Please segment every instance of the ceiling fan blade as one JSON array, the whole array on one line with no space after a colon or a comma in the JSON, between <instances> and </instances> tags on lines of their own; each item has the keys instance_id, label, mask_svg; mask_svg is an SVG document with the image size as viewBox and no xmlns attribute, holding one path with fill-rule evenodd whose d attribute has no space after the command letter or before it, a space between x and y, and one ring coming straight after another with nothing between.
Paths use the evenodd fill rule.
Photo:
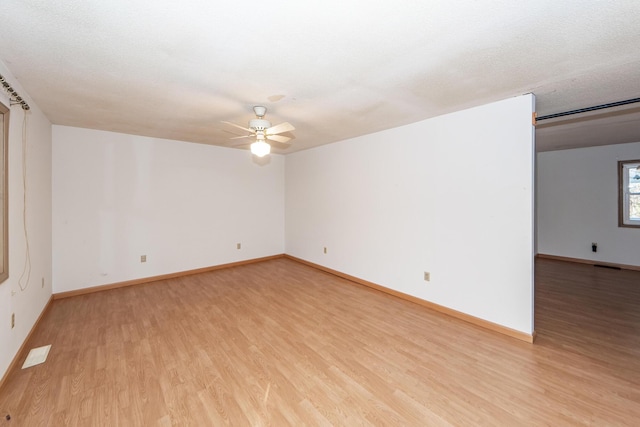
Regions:
<instances>
[{"instance_id":1,"label":"ceiling fan blade","mask_svg":"<svg viewBox=\"0 0 640 427\"><path fill-rule=\"evenodd\" d=\"M229 134L228 137L231 138L231 136L237 137L235 136L244 136L244 133L237 132L228 130L227 129L223 129L223 132L227 133L225 134Z\"/></svg>"},{"instance_id":2,"label":"ceiling fan blade","mask_svg":"<svg viewBox=\"0 0 640 427\"><path fill-rule=\"evenodd\" d=\"M282 143L286 143L291 140L291 138L286 136L280 135L271 135L267 134L266 137L267 139Z\"/></svg>"},{"instance_id":3,"label":"ceiling fan blade","mask_svg":"<svg viewBox=\"0 0 640 427\"><path fill-rule=\"evenodd\" d=\"M295 127L289 123L285 122L280 124L270 127L266 130L267 135L272 135L295 130Z\"/></svg>"},{"instance_id":4,"label":"ceiling fan blade","mask_svg":"<svg viewBox=\"0 0 640 427\"><path fill-rule=\"evenodd\" d=\"M251 129L243 127L234 123L226 121L222 121L222 123L224 123L230 125L248 132L253 133L253 132Z\"/></svg>"},{"instance_id":5,"label":"ceiling fan blade","mask_svg":"<svg viewBox=\"0 0 640 427\"><path fill-rule=\"evenodd\" d=\"M232 140L237 139L248 138L254 136L252 135L246 135L242 136L238 136L229 138Z\"/></svg>"}]
</instances>

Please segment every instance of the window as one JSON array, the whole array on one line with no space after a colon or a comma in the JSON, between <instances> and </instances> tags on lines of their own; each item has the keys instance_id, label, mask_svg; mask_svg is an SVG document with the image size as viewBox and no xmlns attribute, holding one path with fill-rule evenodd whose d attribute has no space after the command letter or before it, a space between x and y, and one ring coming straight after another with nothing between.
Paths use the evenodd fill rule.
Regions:
<instances>
[{"instance_id":1,"label":"window","mask_svg":"<svg viewBox=\"0 0 640 427\"><path fill-rule=\"evenodd\" d=\"M632 160L628 161L618 161L619 185L619 227L640 227L640 160Z\"/></svg>"}]
</instances>

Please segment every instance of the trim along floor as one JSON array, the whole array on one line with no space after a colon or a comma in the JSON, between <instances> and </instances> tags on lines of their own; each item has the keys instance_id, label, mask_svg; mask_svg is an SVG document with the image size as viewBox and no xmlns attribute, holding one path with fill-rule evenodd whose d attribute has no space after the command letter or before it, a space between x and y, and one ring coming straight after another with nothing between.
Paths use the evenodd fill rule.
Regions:
<instances>
[{"instance_id":1,"label":"trim along floor","mask_svg":"<svg viewBox=\"0 0 640 427\"><path fill-rule=\"evenodd\" d=\"M597 268L588 265L541 259L536 262L536 343L526 343L337 277L285 257L257 263L67 298L53 301L26 345L20 362L30 348L53 344L46 363L27 369L12 368L0 390L0 426L131 425L249 425L408 425L415 426L636 425L640 415L640 272Z\"/></svg>"}]
</instances>

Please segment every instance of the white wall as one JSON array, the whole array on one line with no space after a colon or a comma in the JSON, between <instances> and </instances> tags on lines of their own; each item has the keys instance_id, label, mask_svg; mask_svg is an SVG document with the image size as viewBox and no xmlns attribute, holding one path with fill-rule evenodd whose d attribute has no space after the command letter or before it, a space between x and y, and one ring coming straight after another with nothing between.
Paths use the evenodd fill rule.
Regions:
<instances>
[{"instance_id":1,"label":"white wall","mask_svg":"<svg viewBox=\"0 0 640 427\"><path fill-rule=\"evenodd\" d=\"M9 154L9 175L8 179L9 191L9 278L0 285L0 379L6 372L8 367L44 308L52 293L51 276L51 124L24 90L4 64L0 61L0 72L7 80L31 106L31 110L27 113L27 124L26 141L27 147L26 162L27 166L26 221L29 242L31 269L27 279L28 269L24 270L26 259L26 242L24 233L23 208L22 141L24 112L19 106L11 106L10 117ZM0 97L5 105L7 102L6 92L0 90ZM10 321L12 313L15 313L15 328L11 329Z\"/></svg>"},{"instance_id":2,"label":"white wall","mask_svg":"<svg viewBox=\"0 0 640 427\"><path fill-rule=\"evenodd\" d=\"M409 125L289 155L286 160L286 253L525 333L533 332L533 129L531 122L534 96L526 95ZM431 272L431 282L423 281L423 271Z\"/></svg>"},{"instance_id":3,"label":"white wall","mask_svg":"<svg viewBox=\"0 0 640 427\"><path fill-rule=\"evenodd\" d=\"M53 129L53 288L56 293L272 255L284 253L284 158L278 155L271 155L268 164L260 165L253 162L249 151L55 125ZM147 254L147 263L141 263L139 257ZM242 243L242 250L236 250L236 243Z\"/></svg>"},{"instance_id":4,"label":"white wall","mask_svg":"<svg viewBox=\"0 0 640 427\"><path fill-rule=\"evenodd\" d=\"M618 227L618 184L617 161L640 159L640 142L634 143L546 152L539 153L537 162L538 222L538 253L597 261L640 266L640 229ZM592 241L598 243L598 252L594 253L590 250Z\"/></svg>"}]
</instances>

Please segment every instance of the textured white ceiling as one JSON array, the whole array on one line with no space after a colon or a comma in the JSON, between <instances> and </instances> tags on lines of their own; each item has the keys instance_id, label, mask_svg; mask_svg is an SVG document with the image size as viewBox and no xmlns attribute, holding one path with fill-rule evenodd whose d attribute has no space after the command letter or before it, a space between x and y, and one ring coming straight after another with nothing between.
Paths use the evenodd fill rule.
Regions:
<instances>
[{"instance_id":1,"label":"textured white ceiling","mask_svg":"<svg viewBox=\"0 0 640 427\"><path fill-rule=\"evenodd\" d=\"M292 152L425 119L437 115L529 92L536 93L538 115L547 114L640 96L640 0L538 0L534 2L508 0L402 1L306 0L238 0L224 3L207 0L67 0L3 0L0 9L0 57L53 123L219 145L230 145L223 119L243 125L253 116L252 105L268 106L267 118L274 124L287 120L296 127L294 144L287 148L274 143L277 152ZM592 137L588 145L610 144L609 132L624 134L623 142L640 141L638 120L621 121L594 141L594 131L584 131L582 126L558 124L538 133L540 149L566 148L582 144L586 135ZM560 133L561 141L551 142Z\"/></svg>"}]
</instances>

